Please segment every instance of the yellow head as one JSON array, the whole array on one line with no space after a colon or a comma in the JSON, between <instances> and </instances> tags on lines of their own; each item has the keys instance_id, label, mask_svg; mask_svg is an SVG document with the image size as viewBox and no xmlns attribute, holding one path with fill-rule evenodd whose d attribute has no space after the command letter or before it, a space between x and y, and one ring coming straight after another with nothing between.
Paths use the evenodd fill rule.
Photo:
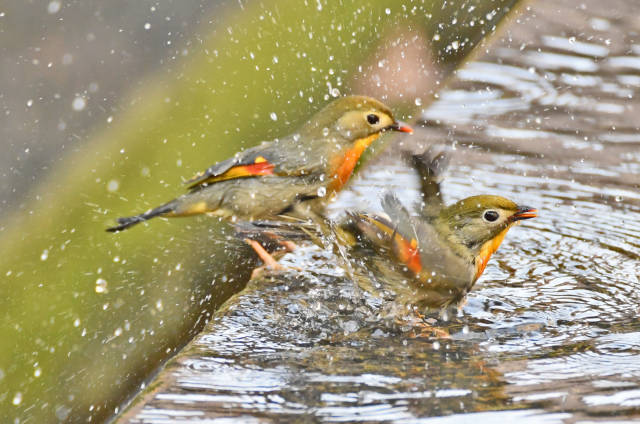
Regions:
<instances>
[{"instance_id":1,"label":"yellow head","mask_svg":"<svg viewBox=\"0 0 640 424\"><path fill-rule=\"evenodd\" d=\"M391 111L386 105L372 98L363 96L346 96L332 102L313 116L303 128L302 132L311 133L315 135L332 136L349 141L359 140L387 130L392 130L404 132L412 132L411 128L395 120Z\"/></svg>"},{"instance_id":2,"label":"yellow head","mask_svg":"<svg viewBox=\"0 0 640 424\"><path fill-rule=\"evenodd\" d=\"M436 226L443 232L447 233L447 239L458 252L470 254L476 262L477 272L476 279L482 273L492 253L496 251L507 232L512 226L521 220L537 217L537 209L526 206L520 206L510 200L503 197L490 195L480 195L464 199L447 208L443 209L436 221Z\"/></svg>"}]
</instances>

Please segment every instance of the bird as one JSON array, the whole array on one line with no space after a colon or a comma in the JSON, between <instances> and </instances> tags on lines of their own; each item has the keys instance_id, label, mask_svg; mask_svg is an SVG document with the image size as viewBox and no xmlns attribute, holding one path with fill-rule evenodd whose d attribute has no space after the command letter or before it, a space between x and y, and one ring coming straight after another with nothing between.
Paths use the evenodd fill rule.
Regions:
<instances>
[{"instance_id":1,"label":"bird","mask_svg":"<svg viewBox=\"0 0 640 424\"><path fill-rule=\"evenodd\" d=\"M443 313L450 306L462 306L466 297L485 270L488 262L512 227L525 220L537 217L537 208L520 205L502 196L485 194L470 196L448 206L444 203L440 183L449 160L446 154L428 149L420 155L403 152L402 156L419 177L420 196L411 213L393 192L386 192L381 199L382 213L370 213L359 211L347 211L342 219L335 221L325 218L316 221L302 220L287 222L256 221L236 226L237 236L268 239L285 235L288 239L309 240L323 248L331 247L342 262L343 267L359 288L385 301L379 312L382 318L389 317L401 324L409 319L419 331L417 337L433 334L442 338L450 337L446 331L428 324L425 314L432 312Z\"/></svg>"},{"instance_id":2,"label":"bird","mask_svg":"<svg viewBox=\"0 0 640 424\"><path fill-rule=\"evenodd\" d=\"M237 227L238 235L259 238L262 232L266 237L284 235L290 239L309 240L325 249L329 243L337 254L348 262L347 269L359 269L365 271L351 275L361 288L383 298L390 298L396 310L441 311L452 305L460 306L469 292L483 273L491 256L495 253L510 229L521 221L537 217L538 211L532 207L520 205L504 197L496 195L473 195L448 206L444 202L440 185L449 157L443 153L436 153L435 149L429 149L417 155L404 152L402 156L416 172L420 181L420 197L412 214L394 193L388 192L382 196L381 205L384 213L370 213L359 211L346 211L346 216L337 222L326 219L313 222L305 221L283 222L256 221Z\"/></svg>"},{"instance_id":3,"label":"bird","mask_svg":"<svg viewBox=\"0 0 640 424\"><path fill-rule=\"evenodd\" d=\"M385 214L350 213L347 222L342 224L342 228L352 235L350 253L352 257L366 258L367 266L375 268L380 277L376 279L381 285L381 289L392 294L396 305L416 307L420 310L442 310L452 305L459 305L483 273L491 256L496 252L509 230L520 221L537 217L537 209L527 206L522 206L504 197L495 195L479 195L468 197L449 206L443 206L436 215L412 215L394 194L386 193L381 202ZM370 249L377 253L371 256Z\"/></svg>"},{"instance_id":4,"label":"bird","mask_svg":"<svg viewBox=\"0 0 640 424\"><path fill-rule=\"evenodd\" d=\"M391 297L395 310L413 311L420 318L424 318L423 313L437 311L441 313L451 306L461 307L470 291L483 273L492 255L496 252L510 229L522 221L537 217L538 209L529 206L519 205L503 196L482 194L467 197L448 206L444 203L440 183L449 160L448 156L432 148L416 155L403 152L403 157L420 178L420 198L411 214L395 194L388 192L380 199L384 213L347 212L347 218L334 231L335 239L347 245L351 262L364 264L374 279L358 278L358 284L363 288L382 297ZM424 333L431 332L446 338L446 332L426 324L424 320L420 320Z\"/></svg>"},{"instance_id":5,"label":"bird","mask_svg":"<svg viewBox=\"0 0 640 424\"><path fill-rule=\"evenodd\" d=\"M370 97L353 95L338 98L319 111L297 130L291 134L239 152L229 159L216 163L186 182L188 186L187 193L159 206L137 215L117 219L117 225L107 228L108 232L119 232L155 217L180 217L205 214L235 221L240 220L275 219L282 214L321 209L328 199L345 186L362 154L383 132L390 131L413 133L412 128L394 118L391 110L381 102ZM308 208L299 208L304 203Z\"/></svg>"}]
</instances>

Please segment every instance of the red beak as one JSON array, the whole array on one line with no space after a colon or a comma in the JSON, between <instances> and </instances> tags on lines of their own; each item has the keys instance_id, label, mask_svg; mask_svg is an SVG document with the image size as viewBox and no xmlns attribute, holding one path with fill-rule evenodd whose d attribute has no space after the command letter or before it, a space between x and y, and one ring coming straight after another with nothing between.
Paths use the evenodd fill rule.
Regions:
<instances>
[{"instance_id":1,"label":"red beak","mask_svg":"<svg viewBox=\"0 0 640 424\"><path fill-rule=\"evenodd\" d=\"M538 212L537 209L525 206L523 206L519 208L518 212L517 212L510 217L511 221L515 221L534 218L538 216Z\"/></svg>"},{"instance_id":2,"label":"red beak","mask_svg":"<svg viewBox=\"0 0 640 424\"><path fill-rule=\"evenodd\" d=\"M405 123L400 121L396 121L395 123L388 127L388 129L390 129L394 131L402 132L411 134L412 132L413 134L413 129Z\"/></svg>"}]
</instances>

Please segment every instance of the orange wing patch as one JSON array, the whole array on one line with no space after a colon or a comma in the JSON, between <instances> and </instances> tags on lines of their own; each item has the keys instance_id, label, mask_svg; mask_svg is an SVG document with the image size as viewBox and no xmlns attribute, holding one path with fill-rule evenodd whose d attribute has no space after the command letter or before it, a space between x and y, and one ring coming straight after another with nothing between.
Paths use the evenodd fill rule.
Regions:
<instances>
[{"instance_id":1,"label":"orange wing patch","mask_svg":"<svg viewBox=\"0 0 640 424\"><path fill-rule=\"evenodd\" d=\"M398 234L396 234L394 242L396 249L396 254L399 260L411 270L414 274L418 275L422 269L422 265L419 254L417 240L413 237L410 242Z\"/></svg>"},{"instance_id":2,"label":"orange wing patch","mask_svg":"<svg viewBox=\"0 0 640 424\"><path fill-rule=\"evenodd\" d=\"M393 250L398 260L417 276L421 272L423 267L420 258L417 239L413 238L409 241L399 233L380 221L371 217L366 217L367 220L392 239Z\"/></svg>"},{"instance_id":3,"label":"orange wing patch","mask_svg":"<svg viewBox=\"0 0 640 424\"><path fill-rule=\"evenodd\" d=\"M234 179L269 175L273 175L274 171L275 165L269 162L263 156L259 156L255 159L253 164L239 165L232 167L220 175L212 176L196 184L199 185L205 184L210 184L222 181Z\"/></svg>"},{"instance_id":4,"label":"orange wing patch","mask_svg":"<svg viewBox=\"0 0 640 424\"><path fill-rule=\"evenodd\" d=\"M233 167L224 173L209 180L206 182L215 182L238 178L268 175L272 175L275 165L265 161L263 161L248 165L242 165Z\"/></svg>"}]
</instances>

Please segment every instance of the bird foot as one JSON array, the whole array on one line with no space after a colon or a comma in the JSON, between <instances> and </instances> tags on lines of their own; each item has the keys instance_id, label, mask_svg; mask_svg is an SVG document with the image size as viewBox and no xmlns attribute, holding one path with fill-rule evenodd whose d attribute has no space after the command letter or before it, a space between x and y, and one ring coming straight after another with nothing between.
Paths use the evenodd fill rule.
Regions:
<instances>
[{"instance_id":1,"label":"bird foot","mask_svg":"<svg viewBox=\"0 0 640 424\"><path fill-rule=\"evenodd\" d=\"M266 271L283 271L285 268L277 262L271 254L267 252L259 242L247 238L243 241L250 245L265 265L255 268L252 272L251 279L255 279L262 275ZM293 242L287 241L281 241L280 243L288 253L294 251L297 247ZM292 269L301 270L297 268L289 268Z\"/></svg>"},{"instance_id":2,"label":"bird foot","mask_svg":"<svg viewBox=\"0 0 640 424\"><path fill-rule=\"evenodd\" d=\"M279 241L279 243L284 249L287 252L292 252L297 249L297 245L294 242L286 240L283 240Z\"/></svg>"},{"instance_id":3,"label":"bird foot","mask_svg":"<svg viewBox=\"0 0 640 424\"><path fill-rule=\"evenodd\" d=\"M264 264L264 266L255 269L252 274L252 279L257 270L262 270L265 268L269 268L273 270L281 270L282 266L273 258L273 256L266 251L261 244L254 240L248 239L243 240L253 249Z\"/></svg>"},{"instance_id":4,"label":"bird foot","mask_svg":"<svg viewBox=\"0 0 640 424\"><path fill-rule=\"evenodd\" d=\"M413 313L418 320L412 323L415 329L410 335L410 338L428 338L433 337L441 339L450 339L451 337L448 331L444 329L431 325L427 322L427 318L419 312L414 310Z\"/></svg>"},{"instance_id":5,"label":"bird foot","mask_svg":"<svg viewBox=\"0 0 640 424\"><path fill-rule=\"evenodd\" d=\"M434 337L440 339L450 339L451 337L448 331L444 329L432 326L428 324L424 323L419 323L416 325L418 328L418 330L413 332L409 337L412 338L427 338Z\"/></svg>"}]
</instances>

